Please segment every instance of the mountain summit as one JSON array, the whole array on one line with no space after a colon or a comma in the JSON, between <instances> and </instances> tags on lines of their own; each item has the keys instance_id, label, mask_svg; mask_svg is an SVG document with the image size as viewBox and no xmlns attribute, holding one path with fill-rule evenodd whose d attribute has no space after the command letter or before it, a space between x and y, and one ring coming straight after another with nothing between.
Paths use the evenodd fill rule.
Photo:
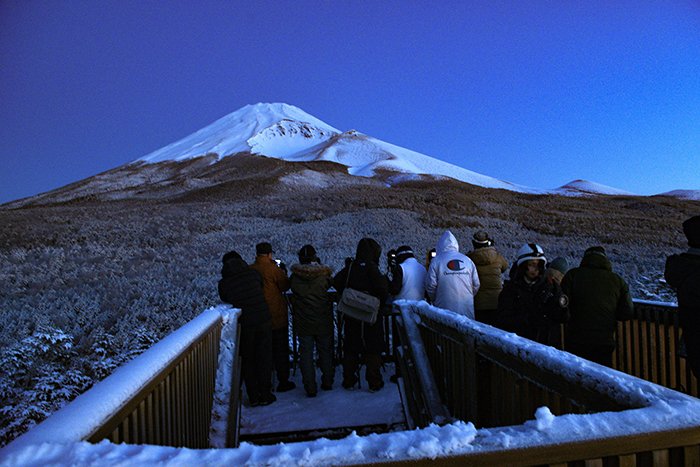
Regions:
<instances>
[{"instance_id":1,"label":"mountain summit","mask_svg":"<svg viewBox=\"0 0 700 467\"><path fill-rule=\"evenodd\" d=\"M209 154L217 154L219 159L225 156L243 152L249 152L273 157L284 158L290 155L325 141L341 131L336 129L296 107L281 103L259 103L254 105L248 105L226 116L182 139L140 158L136 162L154 163L168 161L180 161Z\"/></svg>"}]
</instances>

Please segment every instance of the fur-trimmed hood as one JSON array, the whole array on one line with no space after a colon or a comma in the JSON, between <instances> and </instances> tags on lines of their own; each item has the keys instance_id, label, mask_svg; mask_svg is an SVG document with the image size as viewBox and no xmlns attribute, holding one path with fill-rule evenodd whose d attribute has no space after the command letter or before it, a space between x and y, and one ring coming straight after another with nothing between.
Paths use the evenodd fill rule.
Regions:
<instances>
[{"instance_id":1,"label":"fur-trimmed hood","mask_svg":"<svg viewBox=\"0 0 700 467\"><path fill-rule=\"evenodd\" d=\"M323 276L331 276L333 272L331 268L325 265L316 263L310 263L308 264L295 264L291 266L291 272L297 275L301 278L306 279L312 279L316 277Z\"/></svg>"}]
</instances>

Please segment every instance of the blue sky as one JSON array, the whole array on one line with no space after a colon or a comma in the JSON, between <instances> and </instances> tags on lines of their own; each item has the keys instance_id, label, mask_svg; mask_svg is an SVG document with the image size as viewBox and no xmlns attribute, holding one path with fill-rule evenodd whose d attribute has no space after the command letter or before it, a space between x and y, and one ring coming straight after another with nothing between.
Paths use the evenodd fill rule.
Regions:
<instances>
[{"instance_id":1,"label":"blue sky","mask_svg":"<svg viewBox=\"0 0 700 467\"><path fill-rule=\"evenodd\" d=\"M700 189L700 4L693 1L492 1L476 2L454 1L105 1L3 0L0 7L0 202L40 193L127 163L192 133L246 104L285 101L342 130L355 129L380 139L415 150L483 174L535 188L554 188L579 177L641 194L653 194L676 189Z\"/></svg>"}]
</instances>

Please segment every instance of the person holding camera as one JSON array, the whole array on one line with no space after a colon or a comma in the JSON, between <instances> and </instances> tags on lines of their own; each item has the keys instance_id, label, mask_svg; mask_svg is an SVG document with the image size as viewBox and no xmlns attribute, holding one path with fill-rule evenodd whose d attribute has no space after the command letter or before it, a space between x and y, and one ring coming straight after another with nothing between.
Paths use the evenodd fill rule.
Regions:
<instances>
[{"instance_id":1,"label":"person holding camera","mask_svg":"<svg viewBox=\"0 0 700 467\"><path fill-rule=\"evenodd\" d=\"M342 386L346 389L353 389L360 381L359 375L360 361L364 360L366 367L365 377L367 381L371 392L376 392L383 388L384 384L381 373L382 359L381 354L385 347L384 334L384 320L380 318L371 324L346 315L343 318L343 379ZM388 295L388 278L380 272L378 264L381 256L381 246L373 238L362 238L357 246L355 259L345 263L345 267L338 272L333 280L334 286L341 297L346 287L364 292L377 298L380 303L385 303Z\"/></svg>"},{"instance_id":2,"label":"person holding camera","mask_svg":"<svg viewBox=\"0 0 700 467\"><path fill-rule=\"evenodd\" d=\"M290 371L289 350L288 311L287 300L284 294L291 286L283 263L278 264L273 258L273 252L271 244L266 242L256 244L256 260L250 267L259 272L263 279L263 291L265 299L272 317L272 350L274 366L278 381L277 392L284 392L296 388L295 382L289 381Z\"/></svg>"},{"instance_id":3,"label":"person holding camera","mask_svg":"<svg viewBox=\"0 0 700 467\"><path fill-rule=\"evenodd\" d=\"M543 250L538 244L531 243L523 245L519 250L510 281L506 281L498 298L497 312L495 325L507 331L516 333L521 336L540 343L562 349L561 324L569 320L568 298L562 291L560 286L556 282L547 280L545 276L545 268L547 261Z\"/></svg>"}]
</instances>

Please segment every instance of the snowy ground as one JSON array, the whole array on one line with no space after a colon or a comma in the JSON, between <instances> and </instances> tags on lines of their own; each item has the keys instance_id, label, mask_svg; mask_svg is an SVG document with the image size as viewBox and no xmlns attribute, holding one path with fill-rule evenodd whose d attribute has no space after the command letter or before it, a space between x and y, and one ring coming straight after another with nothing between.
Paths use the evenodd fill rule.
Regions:
<instances>
[{"instance_id":1,"label":"snowy ground","mask_svg":"<svg viewBox=\"0 0 700 467\"><path fill-rule=\"evenodd\" d=\"M394 365L385 365L383 373L385 384L383 389L375 393L369 392L367 383L363 380L361 389L346 390L341 386L342 376L342 366L337 366L335 382L332 391L319 391L316 398L307 398L301 380L301 372L298 368L292 379L297 385L296 389L283 393L275 393L278 401L268 406L251 407L244 405L242 409L241 422L241 435L306 431L322 428L326 429L386 424L391 425L401 424L405 422L399 393L397 385L388 380L394 372ZM316 380L320 385L320 372Z\"/></svg>"}]
</instances>

